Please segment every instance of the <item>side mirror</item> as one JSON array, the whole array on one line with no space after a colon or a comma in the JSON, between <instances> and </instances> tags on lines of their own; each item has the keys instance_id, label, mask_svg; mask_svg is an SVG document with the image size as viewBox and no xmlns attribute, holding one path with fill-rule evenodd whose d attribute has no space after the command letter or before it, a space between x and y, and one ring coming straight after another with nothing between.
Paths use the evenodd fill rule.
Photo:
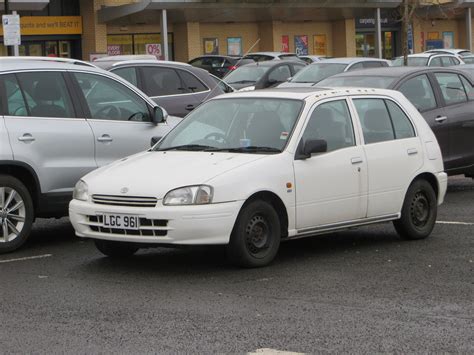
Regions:
<instances>
[{"instance_id":1,"label":"side mirror","mask_svg":"<svg viewBox=\"0 0 474 355\"><path fill-rule=\"evenodd\" d=\"M156 124L166 122L168 115L167 111L163 108L159 106L155 106L154 108L153 106L153 115L152 122Z\"/></svg>"},{"instance_id":2,"label":"side mirror","mask_svg":"<svg viewBox=\"0 0 474 355\"><path fill-rule=\"evenodd\" d=\"M161 139L163 137L159 136L154 136L151 138L150 145L152 147L158 143Z\"/></svg>"},{"instance_id":3,"label":"side mirror","mask_svg":"<svg viewBox=\"0 0 474 355\"><path fill-rule=\"evenodd\" d=\"M310 158L312 154L321 153L327 152L327 141L322 139L310 139L304 142L304 145L302 141L298 148L297 160L298 159L305 159Z\"/></svg>"}]
</instances>

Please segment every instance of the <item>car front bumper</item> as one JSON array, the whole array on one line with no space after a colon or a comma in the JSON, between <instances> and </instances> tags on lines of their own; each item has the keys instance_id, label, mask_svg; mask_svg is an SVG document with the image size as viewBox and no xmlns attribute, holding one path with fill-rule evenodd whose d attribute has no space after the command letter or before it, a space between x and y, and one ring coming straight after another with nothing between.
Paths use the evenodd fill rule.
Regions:
<instances>
[{"instance_id":1,"label":"car front bumper","mask_svg":"<svg viewBox=\"0 0 474 355\"><path fill-rule=\"evenodd\" d=\"M78 237L116 241L153 244L209 245L214 244L228 244L232 230L241 207L244 201L236 201L204 205L178 206L163 206L160 202L155 208L105 205L76 200L71 200L69 207L69 217ZM140 217L140 230L113 229L104 227L102 223L102 217L105 213L135 215Z\"/></svg>"}]
</instances>

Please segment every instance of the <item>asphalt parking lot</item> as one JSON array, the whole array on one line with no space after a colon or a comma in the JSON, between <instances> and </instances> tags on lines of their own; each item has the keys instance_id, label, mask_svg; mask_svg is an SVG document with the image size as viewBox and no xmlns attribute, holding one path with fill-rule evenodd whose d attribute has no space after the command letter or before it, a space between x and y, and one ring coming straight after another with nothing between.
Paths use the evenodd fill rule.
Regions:
<instances>
[{"instance_id":1,"label":"asphalt parking lot","mask_svg":"<svg viewBox=\"0 0 474 355\"><path fill-rule=\"evenodd\" d=\"M103 257L90 241L83 241L75 237L67 219L39 221L36 225L31 239L23 250L0 256L0 341L2 353L112 352L129 353L159 352L163 353L190 352L206 353L233 352L245 353L264 348L301 352L387 352L410 353L451 352L474 353L474 181L454 176L450 181L445 204L440 208L437 227L427 240L407 242L397 238L391 223L324 236L284 243L276 260L270 267L248 270L235 268L226 263L222 248L152 249L141 251L132 259L114 260Z\"/></svg>"}]
</instances>

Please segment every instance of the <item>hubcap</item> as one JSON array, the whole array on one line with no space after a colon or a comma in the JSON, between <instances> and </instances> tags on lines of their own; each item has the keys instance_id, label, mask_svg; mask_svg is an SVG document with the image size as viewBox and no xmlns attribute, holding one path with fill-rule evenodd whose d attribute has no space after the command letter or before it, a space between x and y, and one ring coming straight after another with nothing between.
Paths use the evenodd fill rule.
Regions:
<instances>
[{"instance_id":1,"label":"hubcap","mask_svg":"<svg viewBox=\"0 0 474 355\"><path fill-rule=\"evenodd\" d=\"M18 237L24 227L25 221L26 211L23 200L17 191L9 187L0 187L0 224L1 228L0 235L0 242L9 242Z\"/></svg>"},{"instance_id":2,"label":"hubcap","mask_svg":"<svg viewBox=\"0 0 474 355\"><path fill-rule=\"evenodd\" d=\"M415 226L420 227L424 227L428 223L430 215L430 210L431 210L428 198L423 191L418 191L415 195L411 205L411 217L413 222Z\"/></svg>"},{"instance_id":3,"label":"hubcap","mask_svg":"<svg viewBox=\"0 0 474 355\"><path fill-rule=\"evenodd\" d=\"M252 217L247 225L246 230L246 244L247 248L251 254L257 257L261 257L265 254L269 247L270 241L270 228L265 218L259 215L255 215L257 216Z\"/></svg>"}]
</instances>

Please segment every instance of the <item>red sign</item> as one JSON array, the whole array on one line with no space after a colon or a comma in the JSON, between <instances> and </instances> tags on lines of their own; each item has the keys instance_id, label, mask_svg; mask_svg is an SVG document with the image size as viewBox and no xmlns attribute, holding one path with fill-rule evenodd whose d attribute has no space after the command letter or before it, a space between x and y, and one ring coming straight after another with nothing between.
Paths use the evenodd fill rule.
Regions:
<instances>
[{"instance_id":1,"label":"red sign","mask_svg":"<svg viewBox=\"0 0 474 355\"><path fill-rule=\"evenodd\" d=\"M284 52L289 52L289 36L287 35L283 35L282 38L282 42L281 51Z\"/></svg>"},{"instance_id":2,"label":"red sign","mask_svg":"<svg viewBox=\"0 0 474 355\"><path fill-rule=\"evenodd\" d=\"M146 47L146 52L147 54L156 56L158 58L162 56L161 44L146 44L145 49Z\"/></svg>"}]
</instances>

